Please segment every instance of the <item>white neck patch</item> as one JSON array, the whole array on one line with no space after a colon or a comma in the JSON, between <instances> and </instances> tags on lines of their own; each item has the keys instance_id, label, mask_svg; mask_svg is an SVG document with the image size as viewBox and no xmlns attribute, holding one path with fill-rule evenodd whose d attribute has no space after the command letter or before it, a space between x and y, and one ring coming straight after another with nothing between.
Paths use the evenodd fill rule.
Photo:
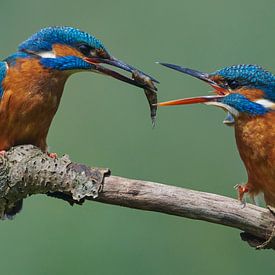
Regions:
<instances>
[{"instance_id":1,"label":"white neck patch","mask_svg":"<svg viewBox=\"0 0 275 275\"><path fill-rule=\"evenodd\" d=\"M261 99L254 101L254 102L259 104L266 108L272 109L275 110L275 103L267 99Z\"/></svg>"},{"instance_id":2,"label":"white neck patch","mask_svg":"<svg viewBox=\"0 0 275 275\"><path fill-rule=\"evenodd\" d=\"M211 105L215 106L220 107L226 110L232 115L235 117L238 117L239 115L239 111L232 107L226 104L219 102L213 101L211 102L211 101L209 102L203 103L207 105Z\"/></svg>"},{"instance_id":3,"label":"white neck patch","mask_svg":"<svg viewBox=\"0 0 275 275\"><path fill-rule=\"evenodd\" d=\"M39 52L35 54L43 58L56 58L56 56L54 52L50 51L42 51L44 52Z\"/></svg>"}]
</instances>

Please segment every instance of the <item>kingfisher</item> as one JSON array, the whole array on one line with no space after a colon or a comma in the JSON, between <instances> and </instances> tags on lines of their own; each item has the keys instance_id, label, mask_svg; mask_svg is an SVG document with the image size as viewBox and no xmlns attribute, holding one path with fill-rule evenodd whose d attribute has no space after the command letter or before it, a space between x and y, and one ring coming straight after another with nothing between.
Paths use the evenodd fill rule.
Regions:
<instances>
[{"instance_id":1,"label":"kingfisher","mask_svg":"<svg viewBox=\"0 0 275 275\"><path fill-rule=\"evenodd\" d=\"M156 79L148 75L112 56L102 42L94 36L73 27L61 26L56 26L42 29L20 44L17 51L2 61L0 63L0 153L5 155L5 151L13 146L27 144L31 144L38 147L44 152L48 152L46 138L53 118L58 108L65 84L69 76L77 72L93 72L112 77L140 88L147 89L148 87L137 79L130 78L111 69L102 65L105 64L118 68L131 73L146 76L147 81L158 83ZM12 216L21 209L23 203L19 202L5 214ZM49 156L56 157L56 154L49 153ZM152 90L152 84L149 88Z\"/></svg>"},{"instance_id":2,"label":"kingfisher","mask_svg":"<svg viewBox=\"0 0 275 275\"><path fill-rule=\"evenodd\" d=\"M234 126L236 143L241 158L246 168L248 180L246 184L242 185L238 184L236 188L238 191L238 197L244 205L245 201L244 195L248 193L254 201L254 197L260 193L263 193L266 204L274 213L275 201L275 76L270 72L257 65L244 64L229 66L211 73L206 73L173 64L163 63L159 63L162 65L201 80L210 85L214 90L212 95L193 97L163 102L157 105L164 106L201 103L216 106L228 112L226 123Z\"/></svg>"},{"instance_id":3,"label":"kingfisher","mask_svg":"<svg viewBox=\"0 0 275 275\"><path fill-rule=\"evenodd\" d=\"M104 66L101 64L106 64L133 73L138 72L148 77L154 82L158 81L133 67L110 55L103 43L94 36L75 28L62 26L55 26L42 29L20 44L17 51L5 59L0 64L0 150L4 152L13 146L25 144L31 144L40 148L43 152L47 152L47 146L46 139L51 122L58 108L63 91L65 83L69 76L77 72L94 72L109 76L144 89L146 85L136 80L123 75Z\"/></svg>"}]
</instances>

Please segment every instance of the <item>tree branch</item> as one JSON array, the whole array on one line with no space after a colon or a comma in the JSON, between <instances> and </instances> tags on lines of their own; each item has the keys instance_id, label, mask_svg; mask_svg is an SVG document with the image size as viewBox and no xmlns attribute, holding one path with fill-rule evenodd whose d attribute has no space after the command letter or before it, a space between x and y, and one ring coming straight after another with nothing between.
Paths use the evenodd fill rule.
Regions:
<instances>
[{"instance_id":1,"label":"tree branch","mask_svg":"<svg viewBox=\"0 0 275 275\"><path fill-rule=\"evenodd\" d=\"M57 159L50 158L35 147L30 145L26 145L13 148L6 153L4 157L0 157L0 217L4 218L16 212L18 202L30 195L40 193L66 200L71 204L81 204L86 200L90 200L144 210L154 211L188 218L201 220L233 227L244 231L241 235L242 239L248 242L251 246L259 248L275 248L274 231L275 220L273 214L267 209L248 204L243 209L237 200L214 194L206 193L152 182L129 179L109 175L110 173L108 169L91 168L81 164L72 163L67 156Z\"/></svg>"}]
</instances>

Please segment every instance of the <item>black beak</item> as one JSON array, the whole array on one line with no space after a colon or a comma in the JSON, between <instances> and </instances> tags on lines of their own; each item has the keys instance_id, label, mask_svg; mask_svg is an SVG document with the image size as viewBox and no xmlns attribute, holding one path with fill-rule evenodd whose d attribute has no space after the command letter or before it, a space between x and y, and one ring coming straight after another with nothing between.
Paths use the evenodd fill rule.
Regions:
<instances>
[{"instance_id":1,"label":"black beak","mask_svg":"<svg viewBox=\"0 0 275 275\"><path fill-rule=\"evenodd\" d=\"M157 63L169 68L173 69L180 72L184 73L201 80L207 83L212 86L215 90L216 93L220 95L225 95L229 93L228 89L215 82L208 73L201 72L199 71L184 67L172 64L157 62Z\"/></svg>"},{"instance_id":2,"label":"black beak","mask_svg":"<svg viewBox=\"0 0 275 275\"><path fill-rule=\"evenodd\" d=\"M137 69L132 66L125 63L124 62L113 57L105 58L100 58L96 57L88 58L88 57L84 59L84 60L89 63L94 65L95 67L94 69L99 72L117 79L135 86L145 89L149 88L148 86L145 82L143 83L132 78L130 78L119 73L115 71L105 67L99 64L107 64L118 68L126 71L132 73L132 76L138 72L141 75L143 75L150 79L153 82L158 83L160 82L151 76ZM157 91L157 87L154 87L154 90ZM151 87L150 87L151 90L153 88Z\"/></svg>"},{"instance_id":3,"label":"black beak","mask_svg":"<svg viewBox=\"0 0 275 275\"><path fill-rule=\"evenodd\" d=\"M211 81L209 74L205 73L199 71L184 67L172 64L157 62L159 64L174 70L184 73L208 83L209 84L212 86L213 85L217 85L212 79Z\"/></svg>"}]
</instances>

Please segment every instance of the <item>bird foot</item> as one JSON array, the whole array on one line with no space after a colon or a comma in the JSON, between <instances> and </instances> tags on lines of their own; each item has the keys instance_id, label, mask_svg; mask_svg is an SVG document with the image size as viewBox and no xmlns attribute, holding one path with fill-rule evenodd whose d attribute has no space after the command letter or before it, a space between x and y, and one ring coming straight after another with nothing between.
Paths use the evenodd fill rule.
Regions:
<instances>
[{"instance_id":1,"label":"bird foot","mask_svg":"<svg viewBox=\"0 0 275 275\"><path fill-rule=\"evenodd\" d=\"M57 153L51 153L47 152L47 155L51 158L55 159L59 157L58 156Z\"/></svg>"},{"instance_id":2,"label":"bird foot","mask_svg":"<svg viewBox=\"0 0 275 275\"><path fill-rule=\"evenodd\" d=\"M6 150L0 150L0 156L4 157L6 153Z\"/></svg>"},{"instance_id":3,"label":"bird foot","mask_svg":"<svg viewBox=\"0 0 275 275\"><path fill-rule=\"evenodd\" d=\"M249 192L249 190L247 186L245 185L238 184L233 187L237 190L238 194L238 199L241 203L242 207L244 208L246 205L245 196L244 198L245 193Z\"/></svg>"}]
</instances>

